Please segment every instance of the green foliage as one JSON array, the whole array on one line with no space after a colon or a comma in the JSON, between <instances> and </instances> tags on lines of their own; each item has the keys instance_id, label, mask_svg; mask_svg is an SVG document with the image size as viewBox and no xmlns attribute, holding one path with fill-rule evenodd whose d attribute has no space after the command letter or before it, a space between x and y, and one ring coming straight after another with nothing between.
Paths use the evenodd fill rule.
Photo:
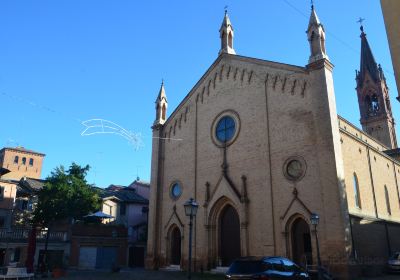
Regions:
<instances>
[{"instance_id":1,"label":"green foliage","mask_svg":"<svg viewBox=\"0 0 400 280\"><path fill-rule=\"evenodd\" d=\"M65 170L63 166L57 167L46 180L46 183L44 187L39 193L37 206L34 211L34 223L43 226L48 226L55 221L60 221L68 218L79 219L99 208L101 204L101 200L97 191L87 183L85 178L90 167L88 166L82 167L74 163L72 163L68 170Z\"/></svg>"},{"instance_id":2,"label":"green foliage","mask_svg":"<svg viewBox=\"0 0 400 280\"><path fill-rule=\"evenodd\" d=\"M26 210L14 210L14 225L18 227L28 227L32 225L33 215L32 211Z\"/></svg>"}]
</instances>

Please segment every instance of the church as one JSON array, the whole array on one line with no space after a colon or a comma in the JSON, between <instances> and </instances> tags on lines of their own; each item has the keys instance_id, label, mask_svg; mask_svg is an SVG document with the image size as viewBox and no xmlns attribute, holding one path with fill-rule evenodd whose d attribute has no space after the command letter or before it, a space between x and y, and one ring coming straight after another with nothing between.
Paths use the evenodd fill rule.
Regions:
<instances>
[{"instance_id":1,"label":"church","mask_svg":"<svg viewBox=\"0 0 400 280\"><path fill-rule=\"evenodd\" d=\"M150 208L146 268L157 269L172 266L179 269L188 269L189 220L184 211L184 203L192 197L199 205L193 226L192 259L195 271L210 270L229 266L232 261L241 256L284 256L303 266L317 264L319 247L322 266L341 279L348 279L369 271L382 269L390 253L400 250L400 151L397 147L395 124L392 114L388 89L382 68L375 60L365 32L361 27L361 63L356 75L356 91L359 103L362 130L337 114L333 78L333 66L329 59L325 45L325 31L313 6L306 33L310 48L310 56L307 66L298 66L237 55L234 49L234 29L226 11L220 30L221 47L217 58L173 112L167 117L168 100L163 83L156 100L156 118L153 125ZM309 219L313 213L319 216L317 232Z\"/></svg>"}]
</instances>

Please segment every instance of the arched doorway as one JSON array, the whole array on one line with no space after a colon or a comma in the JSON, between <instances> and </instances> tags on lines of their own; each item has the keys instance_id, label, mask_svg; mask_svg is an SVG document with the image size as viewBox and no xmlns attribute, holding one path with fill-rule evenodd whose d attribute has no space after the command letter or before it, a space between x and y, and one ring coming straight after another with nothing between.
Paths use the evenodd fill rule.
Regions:
<instances>
[{"instance_id":1,"label":"arched doorway","mask_svg":"<svg viewBox=\"0 0 400 280\"><path fill-rule=\"evenodd\" d=\"M232 206L228 205L222 210L219 221L220 237L220 251L221 266L228 266L237 258L241 256L240 237L240 223L238 214Z\"/></svg>"},{"instance_id":2,"label":"arched doorway","mask_svg":"<svg viewBox=\"0 0 400 280\"><path fill-rule=\"evenodd\" d=\"M297 218L292 224L291 232L292 242L292 255L294 262L304 267L308 264L308 265L312 264L312 250L310 230L309 226L305 220L301 218Z\"/></svg>"},{"instance_id":3,"label":"arched doorway","mask_svg":"<svg viewBox=\"0 0 400 280\"><path fill-rule=\"evenodd\" d=\"M179 228L175 226L172 230L171 232L170 239L171 244L170 245L170 251L171 249L170 256L170 263L173 265L180 265L181 259L181 234Z\"/></svg>"}]
</instances>

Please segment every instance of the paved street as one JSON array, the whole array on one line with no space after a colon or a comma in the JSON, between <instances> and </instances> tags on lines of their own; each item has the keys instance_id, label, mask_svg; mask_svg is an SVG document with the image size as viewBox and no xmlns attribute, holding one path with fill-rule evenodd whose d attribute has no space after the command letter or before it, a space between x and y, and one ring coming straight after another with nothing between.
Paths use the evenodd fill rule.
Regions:
<instances>
[{"instance_id":1,"label":"paved street","mask_svg":"<svg viewBox=\"0 0 400 280\"><path fill-rule=\"evenodd\" d=\"M366 279L364 280L400 280L400 274L394 274L390 275L386 275L381 277L367 278L361 278L362 280Z\"/></svg>"},{"instance_id":2,"label":"paved street","mask_svg":"<svg viewBox=\"0 0 400 280\"><path fill-rule=\"evenodd\" d=\"M79 280L83 279L88 280L129 280L166 280L170 279L177 280L184 280L188 278L185 272L176 272L154 271L149 271L141 269L135 269L130 271L124 271L117 273L112 273L104 271L69 271L67 276L62 278L66 280ZM213 275L205 273L203 274L194 274L192 278L194 280L221 280L225 278L221 275ZM396 275L387 275L379 277L369 278L359 278L354 280L400 280L400 274Z\"/></svg>"},{"instance_id":3,"label":"paved street","mask_svg":"<svg viewBox=\"0 0 400 280\"><path fill-rule=\"evenodd\" d=\"M88 280L129 280L168 280L166 279L182 280L187 279L187 274L184 272L176 272L154 271L150 271L142 269L135 269L130 271L124 271L117 273L112 273L104 271L69 271L67 276L62 278L63 279L79 280L83 279ZM192 276L192 280L221 280L225 278L222 275L202 274L197 274L197 273Z\"/></svg>"}]
</instances>

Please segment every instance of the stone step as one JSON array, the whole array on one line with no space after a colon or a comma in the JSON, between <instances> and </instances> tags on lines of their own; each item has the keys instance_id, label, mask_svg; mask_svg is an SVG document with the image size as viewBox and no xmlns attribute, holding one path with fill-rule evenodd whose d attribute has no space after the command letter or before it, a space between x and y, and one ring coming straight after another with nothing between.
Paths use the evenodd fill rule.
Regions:
<instances>
[{"instance_id":1,"label":"stone step","mask_svg":"<svg viewBox=\"0 0 400 280\"><path fill-rule=\"evenodd\" d=\"M165 271L181 271L181 269L180 265L169 265L169 266L161 268L160 269L160 270Z\"/></svg>"},{"instance_id":2,"label":"stone step","mask_svg":"<svg viewBox=\"0 0 400 280\"><path fill-rule=\"evenodd\" d=\"M215 274L224 274L228 271L229 267L224 267L221 266L217 267L213 269L210 270L210 273Z\"/></svg>"}]
</instances>

